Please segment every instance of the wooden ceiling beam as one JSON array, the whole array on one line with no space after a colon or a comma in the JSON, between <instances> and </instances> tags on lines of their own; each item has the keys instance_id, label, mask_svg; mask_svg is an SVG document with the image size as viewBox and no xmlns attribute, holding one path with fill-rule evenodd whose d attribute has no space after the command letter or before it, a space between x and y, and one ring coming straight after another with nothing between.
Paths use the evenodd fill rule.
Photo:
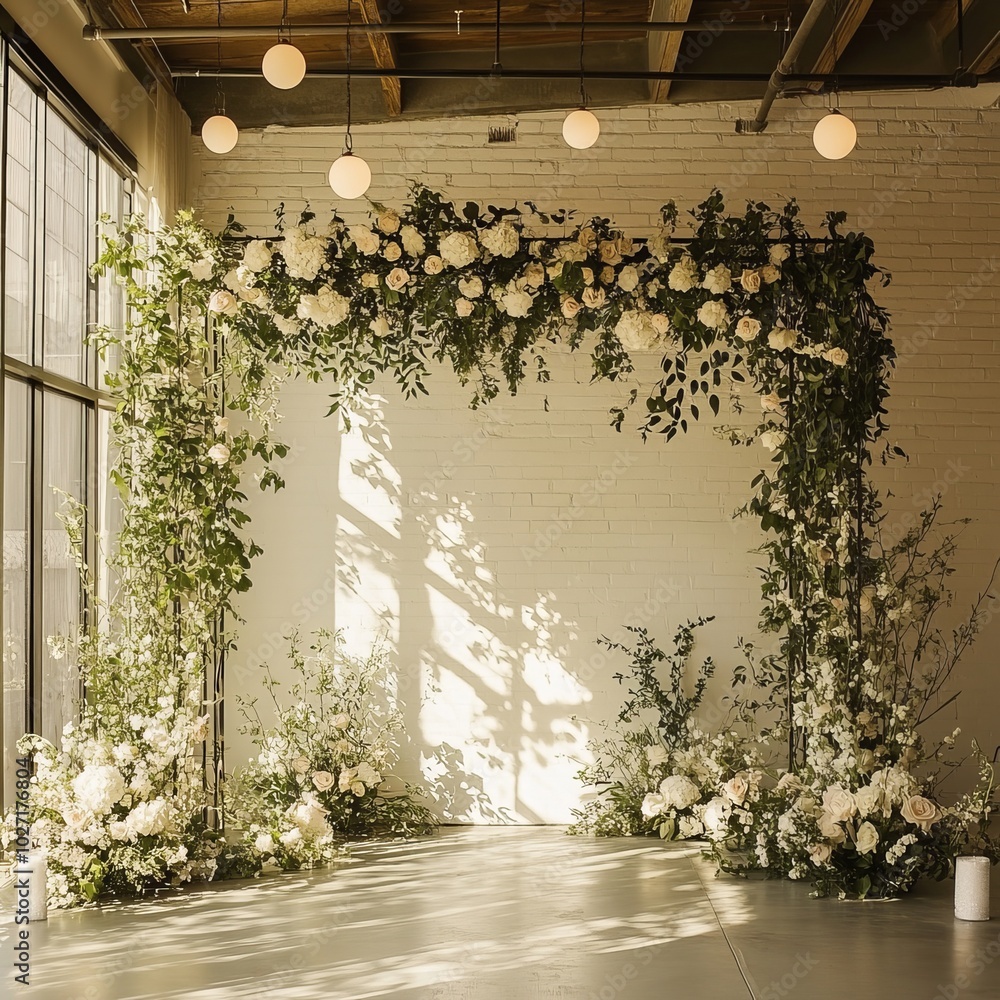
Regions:
<instances>
[{"instance_id":1,"label":"wooden ceiling beam","mask_svg":"<svg viewBox=\"0 0 1000 1000\"><path fill-rule=\"evenodd\" d=\"M841 7L839 16L828 39L823 46L811 69L803 71L818 74L831 73L868 14L873 4L873 0L846 0ZM816 91L822 89L822 84L812 84L809 89Z\"/></svg>"},{"instance_id":2,"label":"wooden ceiling beam","mask_svg":"<svg viewBox=\"0 0 1000 1000\"><path fill-rule=\"evenodd\" d=\"M651 35L649 41L649 67L651 71L674 72L684 35L679 33L660 33ZM651 0L649 16L650 21L685 22L689 20L694 0ZM650 102L655 103L664 103L668 98L671 86L671 81L653 81L650 86Z\"/></svg>"},{"instance_id":3,"label":"wooden ceiling beam","mask_svg":"<svg viewBox=\"0 0 1000 1000\"><path fill-rule=\"evenodd\" d=\"M374 32L368 34L368 40L376 67L395 69L398 65L395 47L389 36L384 33ZM398 78L382 77L381 82L382 91L388 114L392 117L400 116L402 110L401 93L401 83ZM381 18L377 0L357 0L366 24L381 24Z\"/></svg>"}]
</instances>

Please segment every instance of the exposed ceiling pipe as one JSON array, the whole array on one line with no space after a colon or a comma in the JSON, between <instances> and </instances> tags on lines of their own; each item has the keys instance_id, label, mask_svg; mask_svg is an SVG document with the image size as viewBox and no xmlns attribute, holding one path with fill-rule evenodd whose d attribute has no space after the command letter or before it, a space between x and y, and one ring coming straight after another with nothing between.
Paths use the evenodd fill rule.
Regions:
<instances>
[{"instance_id":1,"label":"exposed ceiling pipe","mask_svg":"<svg viewBox=\"0 0 1000 1000\"><path fill-rule=\"evenodd\" d=\"M813 0L771 76L756 116L752 120L741 122L739 128L740 132L759 133L766 128L769 114L774 102L790 79L797 60L820 20L834 0Z\"/></svg>"},{"instance_id":2,"label":"exposed ceiling pipe","mask_svg":"<svg viewBox=\"0 0 1000 1000\"><path fill-rule=\"evenodd\" d=\"M218 38L240 38L273 37L281 30L289 29L296 35L345 35L347 24L291 24L286 26L272 25L187 26L107 28L90 23L83 28L83 37L88 40L149 41L211 40ZM784 21L768 20L747 22L697 21L690 22L603 20L587 25L591 31L649 33L718 32L785 32L790 30ZM351 34L393 34L456 33L456 22L389 22L365 24L351 23ZM504 32L553 34L578 31L578 26L571 24L551 24L546 21L504 22ZM496 22L470 22L462 20L461 33L495 33Z\"/></svg>"},{"instance_id":3,"label":"exposed ceiling pipe","mask_svg":"<svg viewBox=\"0 0 1000 1000\"><path fill-rule=\"evenodd\" d=\"M992 73L981 76L969 73L952 74L821 74L785 73L782 77L783 86L798 84L845 85L843 89L933 89L959 87L972 88L980 84L1000 81L1000 74ZM477 79L493 75L507 79L528 80L579 80L579 69L507 69L495 74L488 68L409 69L389 67L367 68L351 67L351 77L418 79ZM746 73L676 72L635 70L587 70L586 80L664 81L677 82L709 82L729 84L768 84L774 77L765 73ZM239 68L223 69L192 67L178 67L171 72L175 78L261 78L260 68ZM305 76L320 79L334 79L347 77L347 68L309 69Z\"/></svg>"}]
</instances>

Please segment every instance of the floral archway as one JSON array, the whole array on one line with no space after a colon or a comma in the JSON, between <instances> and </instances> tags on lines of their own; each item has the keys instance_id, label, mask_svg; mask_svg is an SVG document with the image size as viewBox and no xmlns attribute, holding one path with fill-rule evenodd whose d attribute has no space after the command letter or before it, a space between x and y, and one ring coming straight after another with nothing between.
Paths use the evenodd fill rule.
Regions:
<instances>
[{"instance_id":1,"label":"floral archway","mask_svg":"<svg viewBox=\"0 0 1000 1000\"><path fill-rule=\"evenodd\" d=\"M662 375L642 401L634 391L610 410L610 425L670 439L752 393L760 421L723 429L735 446L760 441L771 457L753 483L744 513L759 518L764 533L763 630L780 636L776 654L753 660L754 692L741 698L744 718L758 717L761 744L787 747L785 783L772 792L756 760L718 761L718 788L736 780L728 795L660 805L648 819L666 836L678 835L677 814L698 804L701 830L716 829L719 850L764 845L749 862L863 895L903 887L941 865L986 798L969 799L953 812L922 815L911 843L897 838L877 855L857 810L820 807L808 794L884 782L879 805L895 818L924 788L910 770L920 738L896 699L899 663L873 657L870 588L880 568L873 550L880 507L866 468L889 450L882 440L893 347L869 285L881 278L871 241L830 213L822 238L808 235L793 202L777 213L760 203L729 216L717 191L693 211L693 235L680 238L676 206L664 205L659 230L640 242L601 218L575 223L571 213L453 203L420 186L402 212L375 205L372 225L347 225L336 216L322 231L308 211L292 226L279 211L276 237L249 240L235 219L215 235L184 216L169 230L152 235L139 218L107 236L100 266L124 283L130 316L125 332L103 332L103 346L121 352L110 386L115 397L116 480L125 501L116 565L121 591L81 632L78 655L88 693L78 725L57 749L28 737L37 767L37 827L50 845L60 903L92 898L108 888L259 869L265 861L291 867L326 857L366 802L374 830L384 809L410 829L425 821L408 788L395 801L379 791L389 753L350 740L349 720L367 713L368 688L328 721L345 736L328 742L323 764L262 749L271 771L256 774L256 802L269 802L240 845L226 845L218 829L225 767L217 744L223 658L235 641L233 597L249 587L257 546L248 538L244 468L256 461L261 489L281 487L275 401L284 377L328 380L332 411L346 421L379 374L389 374L407 397L429 392L432 362L450 364L480 407L529 378L548 381L547 347L557 342L590 353L594 380L614 382L632 371L630 351L663 350ZM683 697L678 687L656 726L641 731L650 769L675 769L691 730L664 723ZM337 674L337 650L322 636L316 652L321 673ZM858 762L869 729L877 734L870 761ZM877 857L892 878L862 876ZM690 652L690 629L680 637L680 666ZM889 591L878 600L887 614L897 597ZM831 850L805 867L821 841ZM71 534L83 532L78 514L69 516Z\"/></svg>"}]
</instances>

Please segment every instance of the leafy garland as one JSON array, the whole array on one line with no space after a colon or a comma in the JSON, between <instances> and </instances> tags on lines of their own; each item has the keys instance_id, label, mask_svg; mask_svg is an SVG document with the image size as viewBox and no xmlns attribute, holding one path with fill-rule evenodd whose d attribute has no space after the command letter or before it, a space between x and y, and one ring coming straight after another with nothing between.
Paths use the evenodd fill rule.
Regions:
<instances>
[{"instance_id":1,"label":"leafy garland","mask_svg":"<svg viewBox=\"0 0 1000 1000\"><path fill-rule=\"evenodd\" d=\"M373 225L347 225L338 216L320 233L308 211L292 226L279 211L277 238L248 240L234 218L216 235L182 214L173 228L153 234L139 217L107 236L98 269L117 275L129 305L126 331L103 333L103 348L119 350L121 364L108 382L117 402L113 429L119 449L114 476L125 502L116 566L121 590L103 622L91 621L83 634L89 689L102 701L128 676L120 711L82 706L94 756L128 736L128 718L168 702L213 708L205 679L234 636L219 623L236 619L232 598L250 586L249 568L259 549L246 535L244 467L253 459L261 489L283 485L273 463L287 452L273 436L276 396L284 376L300 375L332 383L331 409L346 420L380 373L390 373L406 396L427 393L432 361L444 361L473 389L471 406L479 406L528 379L550 379L546 348L557 343L589 351L595 380L615 381L632 371L631 351L663 349L662 377L647 395L638 430L671 438L708 413L718 416L724 394L740 409L739 389L748 384L762 400L762 418L753 430L727 429L734 444L760 442L774 454L747 507L766 532L765 629L785 632L780 655L761 664L767 706L778 709L775 740L792 729L793 704L808 691L808 663L818 654L834 656L839 675L858 674L858 653L847 637L860 612L860 572L877 506L862 473L884 428L881 419L893 349L867 283L880 276L868 237L840 231L844 216L829 214L823 240L809 238L792 202L780 213L752 203L742 215L727 215L718 191L693 211L693 237L677 238L678 209L666 204L656 233L638 242L601 217L570 227L570 215L468 204L461 209L419 185L402 213L376 204ZM620 430L638 393L611 410L611 423ZM559 238L530 232L531 224L565 229ZM209 802L187 825L210 818ZM160 794L141 787L128 801ZM54 808L49 821L72 825ZM74 780L66 759L63 786Z\"/></svg>"}]
</instances>

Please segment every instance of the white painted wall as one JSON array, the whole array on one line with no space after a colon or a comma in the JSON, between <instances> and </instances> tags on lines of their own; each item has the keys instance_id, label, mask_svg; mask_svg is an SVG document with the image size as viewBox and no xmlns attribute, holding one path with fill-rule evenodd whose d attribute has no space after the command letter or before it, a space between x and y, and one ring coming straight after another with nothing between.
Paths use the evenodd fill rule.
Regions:
<instances>
[{"instance_id":1,"label":"white painted wall","mask_svg":"<svg viewBox=\"0 0 1000 1000\"><path fill-rule=\"evenodd\" d=\"M553 382L474 414L465 407L469 394L444 372L434 376L430 398L409 404L383 385L371 416L347 435L326 418L323 387L295 383L284 393L285 436L295 447L284 493L252 499L253 535L267 550L254 571L256 585L244 602L243 651L232 662L229 694L257 692L255 662L276 660L279 634L293 625L343 627L357 649L383 628L393 643L404 694L410 743L403 750L405 774L437 780L446 819L563 822L577 798L570 758L582 750L592 720L612 719L619 703L614 660L604 660L592 640L638 618L665 640L674 622L689 615L716 614L705 646L728 672L737 635L753 633L758 601L752 525L730 521L764 455L728 447L704 425L671 444L609 429L606 409L623 397L626 387L590 385L583 358L565 355L555 361ZM1000 352L997 339L1000 139L994 89L971 92L857 99L849 105L861 136L856 154L840 164L818 160L809 141L820 104L781 103L764 136L738 137L732 125L750 106L691 106L602 112L602 142L590 152L570 152L559 139L560 115L522 114L517 145L487 147L485 118L357 128L354 146L374 167L373 199L397 204L405 195L407 178L419 178L459 199L533 202L610 215L640 236L649 232L665 199L693 206L718 184L736 208L743 199L800 200L806 220L817 229L826 209L844 209L877 240L880 261L895 277L879 297L892 311L901 356L891 403L892 436L912 458L874 474L891 491L890 526L919 509L927 492L944 487L949 515L973 517L953 580L964 605L984 583L1000 545L997 514ZM294 211L308 200L321 217L334 207L324 176L343 139L339 131L273 129L243 135L235 153L219 159L196 147L195 200L210 224L221 224L230 205L253 231L267 232L279 201ZM995 667L998 627L992 623L962 669L961 722L987 746L1000 742ZM230 764L245 759L249 747L230 727ZM656 358L645 358L637 375L644 385L655 379ZM548 533L552 541L541 555L531 547Z\"/></svg>"}]
</instances>

